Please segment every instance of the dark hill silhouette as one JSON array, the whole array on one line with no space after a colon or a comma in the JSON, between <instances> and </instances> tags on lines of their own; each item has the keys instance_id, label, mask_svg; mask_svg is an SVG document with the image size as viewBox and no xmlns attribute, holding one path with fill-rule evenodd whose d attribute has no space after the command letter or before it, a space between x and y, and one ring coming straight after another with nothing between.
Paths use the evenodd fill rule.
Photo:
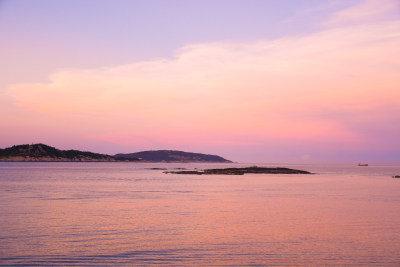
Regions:
<instances>
[{"instance_id":1,"label":"dark hill silhouette","mask_svg":"<svg viewBox=\"0 0 400 267\"><path fill-rule=\"evenodd\" d=\"M90 152L86 152L77 150L60 150L56 148L43 144L33 144L31 145L26 144L22 145L18 145L3 149L0 149L0 161L102 161L100 162L109 161L119 161L123 160L136 161L139 160L134 158L126 159L116 159L109 155Z\"/></svg>"},{"instance_id":2,"label":"dark hill silhouette","mask_svg":"<svg viewBox=\"0 0 400 267\"><path fill-rule=\"evenodd\" d=\"M204 154L170 150L146 151L127 154L117 154L114 156L90 152L75 150L62 150L43 144L25 144L23 145L17 145L4 149L0 149L0 161L58 161L88 162L95 161L101 162L124 161L135 161L158 162L212 162L229 163L230 161L216 155L210 155Z\"/></svg>"},{"instance_id":3,"label":"dark hill silhouette","mask_svg":"<svg viewBox=\"0 0 400 267\"><path fill-rule=\"evenodd\" d=\"M171 150L153 150L151 151L145 151L127 154L117 154L113 156L117 159L120 158L139 158L145 161L150 162L212 162L227 163L232 162L221 157L216 155L212 155L197 153L179 151Z\"/></svg>"}]
</instances>

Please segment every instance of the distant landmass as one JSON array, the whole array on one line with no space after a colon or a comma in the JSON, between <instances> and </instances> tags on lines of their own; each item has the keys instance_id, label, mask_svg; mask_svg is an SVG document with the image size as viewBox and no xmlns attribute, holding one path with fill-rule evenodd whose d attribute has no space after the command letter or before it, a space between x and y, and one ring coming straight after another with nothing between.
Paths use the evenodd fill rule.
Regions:
<instances>
[{"instance_id":1,"label":"distant landmass","mask_svg":"<svg viewBox=\"0 0 400 267\"><path fill-rule=\"evenodd\" d=\"M228 160L216 155L212 155L197 153L179 151L171 150L152 150L150 151L144 151L135 153L125 154L117 154L113 156L117 159L122 158L138 158L147 162L205 162L228 163L232 162Z\"/></svg>"},{"instance_id":2,"label":"distant landmass","mask_svg":"<svg viewBox=\"0 0 400 267\"><path fill-rule=\"evenodd\" d=\"M17 145L4 149L0 149L0 161L20 161L53 162L111 162L120 161L149 162L212 162L229 163L232 162L216 155L211 155L170 150L146 151L127 154L117 154L113 156L109 155L76 150L62 150L43 144L26 144L22 145Z\"/></svg>"},{"instance_id":3,"label":"distant landmass","mask_svg":"<svg viewBox=\"0 0 400 267\"><path fill-rule=\"evenodd\" d=\"M33 144L31 145L25 144L23 145L18 145L3 149L0 149L0 161L49 161L66 162L64 161L73 162L105 162L120 161L109 155L89 152L85 152L76 150L60 150L56 148L46 145L42 144ZM132 158L130 161L138 161L140 160Z\"/></svg>"}]
</instances>

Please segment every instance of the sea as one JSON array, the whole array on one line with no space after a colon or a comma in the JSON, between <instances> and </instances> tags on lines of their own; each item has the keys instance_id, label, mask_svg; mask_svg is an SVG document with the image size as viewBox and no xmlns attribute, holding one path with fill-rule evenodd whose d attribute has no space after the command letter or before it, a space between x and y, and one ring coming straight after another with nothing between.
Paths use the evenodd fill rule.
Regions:
<instances>
[{"instance_id":1,"label":"sea","mask_svg":"<svg viewBox=\"0 0 400 267\"><path fill-rule=\"evenodd\" d=\"M400 175L400 166L376 166L360 167L355 164L340 165L306 164L213 164L191 163L78 162L74 163L28 162L0 162L0 266L260 266L400 266L400 180L391 176ZM166 174L165 170L245 167L253 165L268 167L285 167L311 171L311 175L301 174L190 175Z\"/></svg>"}]
</instances>

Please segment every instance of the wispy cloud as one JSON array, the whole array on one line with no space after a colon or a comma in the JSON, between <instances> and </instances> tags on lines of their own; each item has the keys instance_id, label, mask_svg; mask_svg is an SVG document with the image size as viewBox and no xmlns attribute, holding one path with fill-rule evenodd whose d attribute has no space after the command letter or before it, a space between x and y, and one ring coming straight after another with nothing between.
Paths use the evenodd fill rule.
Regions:
<instances>
[{"instance_id":1,"label":"wispy cloud","mask_svg":"<svg viewBox=\"0 0 400 267\"><path fill-rule=\"evenodd\" d=\"M386 20L396 18L398 19L400 12L400 2L397 0L366 0L352 7L343 10L332 15L330 19L325 22L325 25L330 26L334 26L346 24L368 23L370 22L374 23L378 20Z\"/></svg>"},{"instance_id":2,"label":"wispy cloud","mask_svg":"<svg viewBox=\"0 0 400 267\"><path fill-rule=\"evenodd\" d=\"M327 143L345 149L360 149L370 142L375 142L377 149L382 148L400 133L400 127L392 125L393 134L387 135L385 144L377 141L376 136L380 134L381 121L398 121L400 112L400 78L398 74L400 70L400 19L374 20L383 16L384 12L391 12L398 1L367 1L333 15L327 23L329 28L307 36L239 43L220 42L188 45L178 50L173 58L142 62L107 68L83 70L65 70L51 75L49 83L11 85L6 93L14 99L17 105L45 114L63 117L76 117L73 127L77 130L89 120L97 121L89 134L86 130L85 136L117 143L137 143L147 146L151 144L210 144L230 146L262 145L273 142L277 146L289 140L311 145Z\"/></svg>"}]
</instances>

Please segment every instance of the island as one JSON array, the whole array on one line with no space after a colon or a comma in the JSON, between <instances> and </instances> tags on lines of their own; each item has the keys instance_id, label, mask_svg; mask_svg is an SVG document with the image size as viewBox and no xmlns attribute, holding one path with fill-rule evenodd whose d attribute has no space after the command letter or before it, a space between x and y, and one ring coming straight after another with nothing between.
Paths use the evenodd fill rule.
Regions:
<instances>
[{"instance_id":1,"label":"island","mask_svg":"<svg viewBox=\"0 0 400 267\"><path fill-rule=\"evenodd\" d=\"M113 157L117 159L123 158L127 159L132 158L138 158L146 162L158 162L175 163L200 162L207 163L205 162L214 163L232 163L232 161L226 159L216 155L213 155L198 153L187 152L174 150L151 150L149 151L145 151L127 154L117 154Z\"/></svg>"},{"instance_id":2,"label":"island","mask_svg":"<svg viewBox=\"0 0 400 267\"><path fill-rule=\"evenodd\" d=\"M166 171L163 173L172 174L184 174L207 175L233 175L256 174L313 174L309 172L301 170L285 168L281 167L270 168L266 167L250 166L252 167L238 168L234 168L212 169L207 169L199 171L199 170L172 171Z\"/></svg>"},{"instance_id":3,"label":"island","mask_svg":"<svg viewBox=\"0 0 400 267\"><path fill-rule=\"evenodd\" d=\"M0 149L0 161L15 162L152 162L171 162L186 163L191 162L214 163L230 163L232 162L219 156L206 154L169 150L144 151L140 152L125 154L120 153L113 156L111 155L75 150L62 150L54 147L39 143L40 144L32 144L16 145L4 149Z\"/></svg>"},{"instance_id":4,"label":"island","mask_svg":"<svg viewBox=\"0 0 400 267\"><path fill-rule=\"evenodd\" d=\"M125 159L123 158L117 159L109 155L90 152L75 150L62 150L43 144L38 144L30 144L18 145L3 149L0 149L0 161L9 161L26 162L24 161L33 162L101 162L128 161L141 161L138 159L133 158Z\"/></svg>"}]
</instances>

